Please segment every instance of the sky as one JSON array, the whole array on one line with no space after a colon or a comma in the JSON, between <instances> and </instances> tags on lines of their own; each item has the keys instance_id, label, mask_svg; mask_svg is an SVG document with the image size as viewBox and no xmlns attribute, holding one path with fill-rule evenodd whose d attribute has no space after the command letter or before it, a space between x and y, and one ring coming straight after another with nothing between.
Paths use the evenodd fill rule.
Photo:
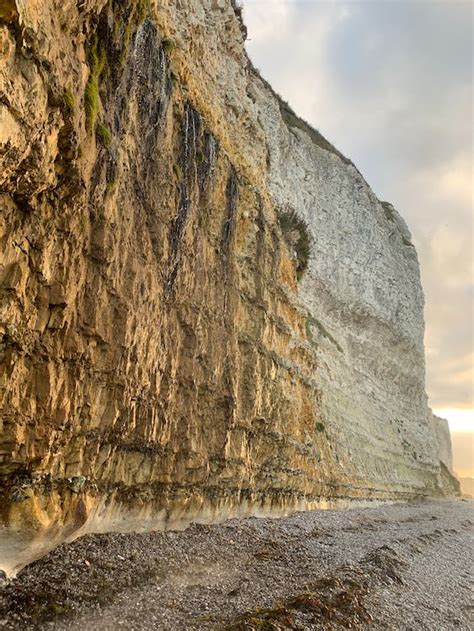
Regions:
<instances>
[{"instance_id":1,"label":"sky","mask_svg":"<svg viewBox=\"0 0 474 631\"><path fill-rule=\"evenodd\" d=\"M473 330L474 278L473 231L473 92L473 3L463 0L243 0L245 22L248 28L247 50L256 67L298 114L316 128L357 166L380 199L392 202L409 224L419 256L425 297L427 388L430 405L438 415L448 419L453 436L455 469L474 477L474 409Z\"/></svg>"}]
</instances>

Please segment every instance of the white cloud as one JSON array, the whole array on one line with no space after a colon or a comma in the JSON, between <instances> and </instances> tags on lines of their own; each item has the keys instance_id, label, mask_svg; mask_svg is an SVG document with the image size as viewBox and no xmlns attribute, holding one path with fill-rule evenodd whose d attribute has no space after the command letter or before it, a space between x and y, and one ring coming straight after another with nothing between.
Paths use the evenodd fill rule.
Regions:
<instances>
[{"instance_id":1,"label":"white cloud","mask_svg":"<svg viewBox=\"0 0 474 631\"><path fill-rule=\"evenodd\" d=\"M474 432L474 409L440 408L442 409L434 409L433 412L438 416L447 420L449 424L451 432Z\"/></svg>"}]
</instances>

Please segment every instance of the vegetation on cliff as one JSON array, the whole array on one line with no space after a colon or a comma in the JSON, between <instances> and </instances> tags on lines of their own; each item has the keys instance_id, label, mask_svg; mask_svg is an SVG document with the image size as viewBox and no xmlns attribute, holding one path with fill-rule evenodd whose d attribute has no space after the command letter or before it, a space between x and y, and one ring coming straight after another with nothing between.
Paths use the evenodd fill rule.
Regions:
<instances>
[{"instance_id":1,"label":"vegetation on cliff","mask_svg":"<svg viewBox=\"0 0 474 631\"><path fill-rule=\"evenodd\" d=\"M277 218L284 240L287 245L290 252L294 257L296 261L296 271L298 280L301 279L308 266L311 257L312 243L313 242L309 227L306 221L298 215L296 211L291 206L287 206L277 210Z\"/></svg>"}]
</instances>

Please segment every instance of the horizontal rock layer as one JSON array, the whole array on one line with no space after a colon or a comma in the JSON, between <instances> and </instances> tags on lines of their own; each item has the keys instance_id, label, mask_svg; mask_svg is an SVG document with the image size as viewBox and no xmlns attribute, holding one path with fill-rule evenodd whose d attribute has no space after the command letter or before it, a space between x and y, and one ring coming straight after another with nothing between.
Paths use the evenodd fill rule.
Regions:
<instances>
[{"instance_id":1,"label":"horizontal rock layer","mask_svg":"<svg viewBox=\"0 0 474 631\"><path fill-rule=\"evenodd\" d=\"M237 514L282 514L291 510L347 504L351 500L396 500L449 492L452 486L447 439L430 418L424 387L423 300L417 259L408 229L391 205L379 202L354 166L293 114L251 67L244 49L245 29L229 0L146 1L107 0L8 2L0 4L0 169L2 333L1 351L2 431L0 441L1 502L0 565L10 572L60 542L90 531L180 527L192 520L213 521ZM297 261L277 217L287 207L305 219L313 241L309 268L300 281Z\"/></svg>"}]
</instances>

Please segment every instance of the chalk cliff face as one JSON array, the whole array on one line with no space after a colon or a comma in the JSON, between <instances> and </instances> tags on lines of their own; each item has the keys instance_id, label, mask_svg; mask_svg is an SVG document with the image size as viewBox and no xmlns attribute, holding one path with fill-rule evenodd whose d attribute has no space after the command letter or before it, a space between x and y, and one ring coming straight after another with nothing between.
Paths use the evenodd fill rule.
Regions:
<instances>
[{"instance_id":1,"label":"chalk cliff face","mask_svg":"<svg viewBox=\"0 0 474 631\"><path fill-rule=\"evenodd\" d=\"M251 67L244 49L245 29L231 0L83 0L1 0L0 5L0 67L1 355L2 429L0 439L0 566L10 571L62 541L92 531L179 527L192 520L209 521L241 514L273 514L369 499L397 500L451 492L456 486L449 473L449 450L427 407L424 387L423 300L416 254L406 225L392 206L378 201L356 168L290 111ZM276 211L292 207L312 235L312 257L303 276Z\"/></svg>"},{"instance_id":2,"label":"chalk cliff face","mask_svg":"<svg viewBox=\"0 0 474 631\"><path fill-rule=\"evenodd\" d=\"M453 458L451 438L448 422L444 419L431 414L432 421L435 438L437 445L439 460L450 473L453 474ZM457 484L455 480L453 484Z\"/></svg>"}]
</instances>

